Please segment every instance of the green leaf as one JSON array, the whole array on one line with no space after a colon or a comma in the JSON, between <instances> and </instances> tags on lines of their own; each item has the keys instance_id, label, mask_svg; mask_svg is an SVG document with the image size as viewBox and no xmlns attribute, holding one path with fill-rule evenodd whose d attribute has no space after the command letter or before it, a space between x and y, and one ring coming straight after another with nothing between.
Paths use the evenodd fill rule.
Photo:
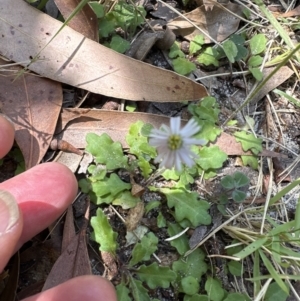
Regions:
<instances>
[{"instance_id":1,"label":"green leaf","mask_svg":"<svg viewBox=\"0 0 300 301\"><path fill-rule=\"evenodd\" d=\"M93 133L86 134L87 145L86 150L94 156L97 163L105 164L108 170L112 170L120 168L124 168L124 169L128 168L127 159L123 152L121 144L119 142L115 142L105 133L100 136Z\"/></svg>"},{"instance_id":2,"label":"green leaf","mask_svg":"<svg viewBox=\"0 0 300 301\"><path fill-rule=\"evenodd\" d=\"M145 207L145 214L148 214L151 210L155 209L161 205L161 202L159 201L150 201Z\"/></svg>"},{"instance_id":3,"label":"green leaf","mask_svg":"<svg viewBox=\"0 0 300 301\"><path fill-rule=\"evenodd\" d=\"M120 53L125 53L130 47L130 42L124 39L118 35L114 35L111 40L110 44L110 48Z\"/></svg>"},{"instance_id":4,"label":"green leaf","mask_svg":"<svg viewBox=\"0 0 300 301\"><path fill-rule=\"evenodd\" d=\"M157 217L157 224L158 228L162 228L166 227L166 220L162 213L160 211Z\"/></svg>"},{"instance_id":5,"label":"green leaf","mask_svg":"<svg viewBox=\"0 0 300 301\"><path fill-rule=\"evenodd\" d=\"M213 123L217 123L219 118L218 118L220 111L218 103L217 103L215 98L210 96L209 96L202 98L201 102L198 102L198 104L192 104L188 106L189 110L197 119L205 121L210 121Z\"/></svg>"},{"instance_id":6,"label":"green leaf","mask_svg":"<svg viewBox=\"0 0 300 301\"><path fill-rule=\"evenodd\" d=\"M172 267L173 271L177 273L177 277L176 281L175 286L177 285L180 291L182 292L181 280L186 277L188 276L192 276L197 279L198 282L200 282L202 276L206 273L208 268L206 263L204 259L205 259L205 255L203 251L202 250L198 248L189 255L180 259L177 261L173 262Z\"/></svg>"},{"instance_id":7,"label":"green leaf","mask_svg":"<svg viewBox=\"0 0 300 301\"><path fill-rule=\"evenodd\" d=\"M225 176L221 179L220 184L226 189L230 190L235 188L235 183L234 178L230 175L226 175L228 176Z\"/></svg>"},{"instance_id":8,"label":"green leaf","mask_svg":"<svg viewBox=\"0 0 300 301\"><path fill-rule=\"evenodd\" d=\"M78 181L78 185L82 192L85 193L89 193L89 192L91 188L91 184L89 180L85 179L81 179Z\"/></svg>"},{"instance_id":9,"label":"green leaf","mask_svg":"<svg viewBox=\"0 0 300 301\"><path fill-rule=\"evenodd\" d=\"M134 208L137 204L137 203L141 201L140 198L133 196L130 191L122 191L124 192L120 193L116 196L115 197L112 203L114 205L120 206L124 209Z\"/></svg>"},{"instance_id":10,"label":"green leaf","mask_svg":"<svg viewBox=\"0 0 300 301\"><path fill-rule=\"evenodd\" d=\"M184 58L185 56L183 52L181 51L180 46L178 42L175 42L171 47L169 53L169 58L174 59L174 58L179 57Z\"/></svg>"},{"instance_id":11,"label":"green leaf","mask_svg":"<svg viewBox=\"0 0 300 301\"><path fill-rule=\"evenodd\" d=\"M253 169L258 170L258 158L255 156L241 156L242 161L244 166L248 165L249 166Z\"/></svg>"},{"instance_id":12,"label":"green leaf","mask_svg":"<svg viewBox=\"0 0 300 301\"><path fill-rule=\"evenodd\" d=\"M117 297L118 301L131 301L131 298L129 296L130 291L129 290L125 285L126 284L122 283L118 285L117 284L116 289Z\"/></svg>"},{"instance_id":13,"label":"green leaf","mask_svg":"<svg viewBox=\"0 0 300 301\"><path fill-rule=\"evenodd\" d=\"M189 168L185 168L187 167L183 168L181 172L180 179L178 182L178 186L176 187L185 187L186 185L194 183L194 176L190 175L193 174L195 174L196 170L196 168L195 167Z\"/></svg>"},{"instance_id":14,"label":"green leaf","mask_svg":"<svg viewBox=\"0 0 300 301\"><path fill-rule=\"evenodd\" d=\"M201 224L208 225L211 223L211 217L207 211L210 206L208 202L202 200L198 200L198 193L193 192L189 192L182 190L177 189L173 190L167 188L163 188L159 190L166 195L169 209L175 207L175 218L177 222L179 222L187 218L192 224L195 228Z\"/></svg>"},{"instance_id":15,"label":"green leaf","mask_svg":"<svg viewBox=\"0 0 300 301\"><path fill-rule=\"evenodd\" d=\"M194 160L201 168L205 170L221 168L223 164L227 158L227 154L220 150L221 149L217 146L212 146L206 147L208 146L204 146L198 151L199 159Z\"/></svg>"},{"instance_id":16,"label":"green leaf","mask_svg":"<svg viewBox=\"0 0 300 301\"><path fill-rule=\"evenodd\" d=\"M235 185L235 187L238 188L248 185L250 181L249 179L244 173L240 172L236 172L232 175Z\"/></svg>"},{"instance_id":17,"label":"green leaf","mask_svg":"<svg viewBox=\"0 0 300 301\"><path fill-rule=\"evenodd\" d=\"M149 260L151 255L157 250L158 238L151 232L148 233L148 234L144 236L141 240L141 242L137 243L133 249L132 254L132 258L129 263L129 266L133 266L138 263L142 261L146 261Z\"/></svg>"},{"instance_id":18,"label":"green leaf","mask_svg":"<svg viewBox=\"0 0 300 301\"><path fill-rule=\"evenodd\" d=\"M130 290L132 294L133 298L133 300L140 301L149 301L151 300L146 289L142 284L142 282L131 277L130 278L130 283L129 281Z\"/></svg>"},{"instance_id":19,"label":"green leaf","mask_svg":"<svg viewBox=\"0 0 300 301\"><path fill-rule=\"evenodd\" d=\"M236 261L232 261L234 260L230 261L229 261L227 265L228 265L229 272L233 275L236 276L242 276L243 272L243 267L241 263Z\"/></svg>"},{"instance_id":20,"label":"green leaf","mask_svg":"<svg viewBox=\"0 0 300 301\"><path fill-rule=\"evenodd\" d=\"M248 62L248 66L253 67L257 67L261 65L263 61L263 58L260 56L253 56L249 58Z\"/></svg>"},{"instance_id":21,"label":"green leaf","mask_svg":"<svg viewBox=\"0 0 300 301\"><path fill-rule=\"evenodd\" d=\"M156 152L155 148L150 146L148 143L148 138L144 135L142 133L142 129L143 129L145 125L142 121L138 121L130 125L129 132L126 136L126 141L130 147L130 153L131 153L135 155L139 158L140 157L144 154L149 156L152 158L156 157Z\"/></svg>"},{"instance_id":22,"label":"green leaf","mask_svg":"<svg viewBox=\"0 0 300 301\"><path fill-rule=\"evenodd\" d=\"M254 77L257 81L261 81L263 77L263 73L261 72L259 68L257 68L249 67L249 70Z\"/></svg>"},{"instance_id":23,"label":"green leaf","mask_svg":"<svg viewBox=\"0 0 300 301\"><path fill-rule=\"evenodd\" d=\"M91 164L88 168L88 172L90 173L89 180L93 182L100 180L103 180L105 177L107 172L106 168L102 165L96 166L98 165Z\"/></svg>"},{"instance_id":24,"label":"green leaf","mask_svg":"<svg viewBox=\"0 0 300 301\"><path fill-rule=\"evenodd\" d=\"M260 256L265 266L272 277L276 282L281 289L288 295L289 294L289 290L287 286L279 276L277 271L275 269L271 262L266 256L262 250L258 250Z\"/></svg>"},{"instance_id":25,"label":"green leaf","mask_svg":"<svg viewBox=\"0 0 300 301\"><path fill-rule=\"evenodd\" d=\"M254 154L258 155L257 154L262 151L262 141L264 141L260 138L256 138L252 133L250 134L244 131L240 131L242 132L235 132L234 135L237 141L241 143L243 150L246 151L251 150Z\"/></svg>"},{"instance_id":26,"label":"green leaf","mask_svg":"<svg viewBox=\"0 0 300 301\"><path fill-rule=\"evenodd\" d=\"M262 53L266 48L267 39L266 38L264 34L257 34L252 37L250 41L250 47L252 55L256 55Z\"/></svg>"},{"instance_id":27,"label":"green leaf","mask_svg":"<svg viewBox=\"0 0 300 301\"><path fill-rule=\"evenodd\" d=\"M223 43L223 49L227 57L231 63L234 63L235 61L235 57L237 56L238 50L234 42L230 40L228 40Z\"/></svg>"},{"instance_id":28,"label":"green leaf","mask_svg":"<svg viewBox=\"0 0 300 301\"><path fill-rule=\"evenodd\" d=\"M199 282L195 277L191 276L186 276L188 277L184 277L181 281L181 285L184 293L189 295L193 295L197 293L198 292L200 287Z\"/></svg>"},{"instance_id":29,"label":"green leaf","mask_svg":"<svg viewBox=\"0 0 300 301\"><path fill-rule=\"evenodd\" d=\"M135 271L135 272L142 281L146 282L148 286L152 289L154 289L158 287L167 288L170 286L170 282L174 281L176 278L176 273L173 271L168 267L164 267L160 266L155 262L148 266L143 265Z\"/></svg>"},{"instance_id":30,"label":"green leaf","mask_svg":"<svg viewBox=\"0 0 300 301\"><path fill-rule=\"evenodd\" d=\"M244 59L248 56L248 52L247 48L244 47L245 39L243 36L235 34L233 34L232 36L231 34L230 40L236 45L237 49L237 54L235 57L235 61L240 61L238 60Z\"/></svg>"},{"instance_id":31,"label":"green leaf","mask_svg":"<svg viewBox=\"0 0 300 301\"><path fill-rule=\"evenodd\" d=\"M205 284L205 289L211 301L222 301L225 293L223 288L218 280L211 277L208 277L208 278Z\"/></svg>"},{"instance_id":32,"label":"green leaf","mask_svg":"<svg viewBox=\"0 0 300 301\"><path fill-rule=\"evenodd\" d=\"M117 175L118 174L112 173L114 174L111 174L110 178L104 178L103 180L94 182L91 183L92 191L96 196L97 198L97 204L107 203L107 204L112 202L120 192L122 192L131 188L131 184L123 182ZM130 200L133 201L133 199Z\"/></svg>"},{"instance_id":33,"label":"green leaf","mask_svg":"<svg viewBox=\"0 0 300 301\"><path fill-rule=\"evenodd\" d=\"M89 4L94 12L96 14L97 18L101 18L104 17L105 13L104 10L103 5L99 3L96 1L90 1Z\"/></svg>"},{"instance_id":34,"label":"green leaf","mask_svg":"<svg viewBox=\"0 0 300 301\"><path fill-rule=\"evenodd\" d=\"M264 301L285 301L289 295L284 292L279 286L276 282L274 282L270 284L264 297Z\"/></svg>"},{"instance_id":35,"label":"green leaf","mask_svg":"<svg viewBox=\"0 0 300 301\"><path fill-rule=\"evenodd\" d=\"M197 58L198 63L202 64L206 66L212 65L216 67L220 66L219 65L219 63L217 59L216 58L215 53L212 47L207 47L204 51L204 52L200 54Z\"/></svg>"},{"instance_id":36,"label":"green leaf","mask_svg":"<svg viewBox=\"0 0 300 301\"><path fill-rule=\"evenodd\" d=\"M239 293L229 293L225 299L222 301L251 301L251 299L247 296L245 294Z\"/></svg>"},{"instance_id":37,"label":"green leaf","mask_svg":"<svg viewBox=\"0 0 300 301\"><path fill-rule=\"evenodd\" d=\"M113 32L117 25L114 16L110 13L109 13L102 19L100 19L98 24L99 26L99 33L100 37L106 38Z\"/></svg>"},{"instance_id":38,"label":"green leaf","mask_svg":"<svg viewBox=\"0 0 300 301\"><path fill-rule=\"evenodd\" d=\"M184 297L184 301L210 301L209 297L206 295L202 295L196 294L192 296L186 295Z\"/></svg>"},{"instance_id":39,"label":"green leaf","mask_svg":"<svg viewBox=\"0 0 300 301\"><path fill-rule=\"evenodd\" d=\"M139 156L137 162L138 165L141 170L141 173L143 177L147 179L151 174L153 170L151 166L151 165L148 160L146 160L143 156Z\"/></svg>"},{"instance_id":40,"label":"green leaf","mask_svg":"<svg viewBox=\"0 0 300 301\"><path fill-rule=\"evenodd\" d=\"M166 170L162 173L162 177L163 175L164 179L169 180L175 180L175 181L179 179L179 172L174 169L170 170L172 169L168 169Z\"/></svg>"},{"instance_id":41,"label":"green leaf","mask_svg":"<svg viewBox=\"0 0 300 301\"><path fill-rule=\"evenodd\" d=\"M192 71L196 70L196 65L188 60L184 58L178 57L180 58L173 59L172 62L175 73L176 72L181 75L187 75L191 73Z\"/></svg>"},{"instance_id":42,"label":"green leaf","mask_svg":"<svg viewBox=\"0 0 300 301\"><path fill-rule=\"evenodd\" d=\"M192 40L190 44L189 51L192 54L194 54L199 51L202 47L204 43L205 42L204 37L203 35L196 35L193 40Z\"/></svg>"},{"instance_id":43,"label":"green leaf","mask_svg":"<svg viewBox=\"0 0 300 301\"><path fill-rule=\"evenodd\" d=\"M133 101L129 102L128 100L128 104L126 101L127 105L125 107L126 111L132 112L136 111L137 107L137 106L136 102L131 102Z\"/></svg>"},{"instance_id":44,"label":"green leaf","mask_svg":"<svg viewBox=\"0 0 300 301\"><path fill-rule=\"evenodd\" d=\"M116 19L117 21L118 26L122 28L127 34L131 35L135 32L137 27L143 23L144 23L144 19L146 15L146 13L145 9L141 6L135 6L131 4L127 4L127 3L123 1L119 1L114 7L112 13Z\"/></svg>"},{"instance_id":45,"label":"green leaf","mask_svg":"<svg viewBox=\"0 0 300 301\"><path fill-rule=\"evenodd\" d=\"M234 201L238 203L242 202L246 199L246 195L247 196L245 192L238 190L234 190L232 193L232 197Z\"/></svg>"},{"instance_id":46,"label":"green leaf","mask_svg":"<svg viewBox=\"0 0 300 301\"><path fill-rule=\"evenodd\" d=\"M189 242L188 238L186 234L184 234L179 237L170 241L171 246L175 247L178 253L181 255L185 254L190 248L189 247ZM168 223L168 226L167 231L170 237L172 237L176 235L182 231L183 229L176 223Z\"/></svg>"},{"instance_id":47,"label":"green leaf","mask_svg":"<svg viewBox=\"0 0 300 301\"><path fill-rule=\"evenodd\" d=\"M113 231L107 219L107 218L101 209L97 209L96 216L91 217L91 225L93 228L95 237L95 241L101 246L99 248L101 252L102 251L108 252L112 254L115 254L117 247L117 233Z\"/></svg>"},{"instance_id":48,"label":"green leaf","mask_svg":"<svg viewBox=\"0 0 300 301\"><path fill-rule=\"evenodd\" d=\"M130 190L131 188L131 184L122 181L117 174L113 173L111 175L106 182L109 189L110 194L113 196L115 196L121 192L126 190Z\"/></svg>"}]
</instances>

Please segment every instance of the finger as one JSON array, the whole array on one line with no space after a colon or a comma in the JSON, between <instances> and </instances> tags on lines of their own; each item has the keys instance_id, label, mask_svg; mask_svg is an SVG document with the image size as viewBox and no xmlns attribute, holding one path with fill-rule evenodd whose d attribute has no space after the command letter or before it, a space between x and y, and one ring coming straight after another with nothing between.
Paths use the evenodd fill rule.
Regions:
<instances>
[{"instance_id":1,"label":"finger","mask_svg":"<svg viewBox=\"0 0 300 301\"><path fill-rule=\"evenodd\" d=\"M0 274L8 262L8 261L12 255L19 240L22 232L23 220L20 214L19 210L18 205L15 199L12 195L5 191L0 191L0 247L0 265Z\"/></svg>"},{"instance_id":2,"label":"finger","mask_svg":"<svg viewBox=\"0 0 300 301\"><path fill-rule=\"evenodd\" d=\"M7 120L4 116L0 114L0 158L2 158L8 153L12 146L14 141L14 133L15 131L12 123Z\"/></svg>"},{"instance_id":3,"label":"finger","mask_svg":"<svg viewBox=\"0 0 300 301\"><path fill-rule=\"evenodd\" d=\"M80 301L84 300L95 301L117 301L116 295L113 286L108 281L101 277L97 276L81 276L72 279L60 285L48 290L28 298L27 298L22 301L51 301L55 300L74 301Z\"/></svg>"},{"instance_id":4,"label":"finger","mask_svg":"<svg viewBox=\"0 0 300 301\"><path fill-rule=\"evenodd\" d=\"M71 171L65 166L58 163L53 162L51 163L47 163L36 166L25 172L0 184L0 189L8 191L14 196L18 203L23 216L24 227L19 241L17 247L20 247L23 243L27 241L44 229L57 219L74 199L77 192L77 182L75 177Z\"/></svg>"}]
</instances>

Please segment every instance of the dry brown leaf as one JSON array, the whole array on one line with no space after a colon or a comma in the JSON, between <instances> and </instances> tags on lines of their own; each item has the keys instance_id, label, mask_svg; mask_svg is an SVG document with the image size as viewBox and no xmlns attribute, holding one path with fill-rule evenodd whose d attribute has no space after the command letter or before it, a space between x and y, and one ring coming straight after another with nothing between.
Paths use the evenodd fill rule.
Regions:
<instances>
[{"instance_id":1,"label":"dry brown leaf","mask_svg":"<svg viewBox=\"0 0 300 301\"><path fill-rule=\"evenodd\" d=\"M127 134L132 123L136 123L139 119L145 123L149 123L158 128L163 124L168 125L170 118L165 116L145 113L135 113L116 111L95 110L87 109L63 109L57 126L55 137L66 140L76 147L82 149L86 147L85 135L92 132L100 135L106 132L115 141L119 141L124 148L128 147L125 137ZM218 146L228 155L252 155L252 152L244 152L240 143L238 143L234 137L226 133L222 133L213 144ZM263 150L260 155L274 157L281 157L284 155L278 153L266 150Z\"/></svg>"},{"instance_id":2,"label":"dry brown leaf","mask_svg":"<svg viewBox=\"0 0 300 301\"><path fill-rule=\"evenodd\" d=\"M128 213L125 224L126 224L127 231L132 231L136 229L142 218L144 213L144 203L142 202L138 202L136 206L128 211Z\"/></svg>"},{"instance_id":3,"label":"dry brown leaf","mask_svg":"<svg viewBox=\"0 0 300 301\"><path fill-rule=\"evenodd\" d=\"M20 266L20 257L18 252L11 258L6 270L0 275L1 276L2 274L4 277L2 280L0 276L0 278L1 287L0 292L0 298L1 300L10 301L14 301L18 287L19 272Z\"/></svg>"},{"instance_id":4,"label":"dry brown leaf","mask_svg":"<svg viewBox=\"0 0 300 301\"><path fill-rule=\"evenodd\" d=\"M6 1L0 0L0 54L18 63L43 76L103 95L137 101L143 100L150 101L167 102L189 100L197 100L207 95L207 91L203 86L173 72L164 70L127 57L94 42L68 27L66 27L47 45L61 27L62 23L35 9L29 5L25 1L15 0ZM39 57L28 65L30 59L34 58L39 52Z\"/></svg>"},{"instance_id":5,"label":"dry brown leaf","mask_svg":"<svg viewBox=\"0 0 300 301\"><path fill-rule=\"evenodd\" d=\"M294 72L289 67L285 66L284 66L280 68L278 72L274 74L270 80L266 82L266 83L251 100L251 104L254 104L261 99L268 93L279 86L289 78L291 77L291 76ZM241 104L243 100L247 97L246 93L244 89L240 89L235 93L231 97L234 103L239 103ZM275 68L276 67L271 67L273 68L267 68L263 70L263 74L265 79ZM248 89L252 89L254 82L248 84Z\"/></svg>"},{"instance_id":6,"label":"dry brown leaf","mask_svg":"<svg viewBox=\"0 0 300 301\"><path fill-rule=\"evenodd\" d=\"M82 275L92 275L91 268L87 248L86 238L86 234L87 220L81 231L77 235L73 236L73 216L74 215L70 214L66 220L67 225L64 230L64 236L66 232L66 240L63 244L62 249L62 253L53 266L47 278L42 291L49 289L62 283L74 277ZM89 205L86 212L87 215L89 208ZM71 211L69 207L69 214ZM68 240L69 244L67 245Z\"/></svg>"},{"instance_id":7,"label":"dry brown leaf","mask_svg":"<svg viewBox=\"0 0 300 301\"><path fill-rule=\"evenodd\" d=\"M250 151L246 152L242 149L242 147L241 143L236 141L235 137L231 136L230 134L226 133L223 132L217 139L214 143L211 144L218 146L223 152L230 156L252 155L254 154ZM260 156L273 157L285 157L285 155L268 150L264 150L258 155Z\"/></svg>"},{"instance_id":8,"label":"dry brown leaf","mask_svg":"<svg viewBox=\"0 0 300 301\"><path fill-rule=\"evenodd\" d=\"M299 16L300 14L300 5L296 7L292 10L285 13L276 15L276 17L282 17L286 18L290 17Z\"/></svg>"},{"instance_id":9,"label":"dry brown leaf","mask_svg":"<svg viewBox=\"0 0 300 301\"><path fill-rule=\"evenodd\" d=\"M15 138L23 154L25 162L26 169L34 166L39 163L44 156L52 139L62 104L62 89L60 83L55 82L48 79L41 78L32 74L23 74L17 78L17 73L22 69L18 67L6 67L0 70L0 74L1 78L0 83L0 105L2 112L10 118L14 124L16 129ZM3 67L4 61L0 61Z\"/></svg>"},{"instance_id":10,"label":"dry brown leaf","mask_svg":"<svg viewBox=\"0 0 300 301\"><path fill-rule=\"evenodd\" d=\"M90 39L98 42L99 40L98 20L94 12L88 4L87 4L69 21L68 25L73 29L82 34L86 37ZM65 20L69 17L69 16L75 9L80 2L80 0L54 0L54 1Z\"/></svg>"},{"instance_id":11,"label":"dry brown leaf","mask_svg":"<svg viewBox=\"0 0 300 301\"><path fill-rule=\"evenodd\" d=\"M238 29L240 19L232 14L223 9L219 6L214 5L211 10L206 10L204 5L188 13L183 15L186 17L200 28L216 41L220 42L224 40ZM168 26L174 31L176 35L180 35L184 37L189 40L191 40L197 35L203 34L202 33L182 17L178 17L168 23ZM237 15L242 16L242 8L240 5L230 2L227 4L222 5L229 10ZM211 40L207 37L205 35L205 42L210 44Z\"/></svg>"},{"instance_id":12,"label":"dry brown leaf","mask_svg":"<svg viewBox=\"0 0 300 301\"><path fill-rule=\"evenodd\" d=\"M143 121L145 123L149 123L158 128L163 124L169 124L169 117L158 115L143 113L135 113L116 111L97 110L87 109L63 109L60 117L56 131L55 138L64 140L70 143L77 148L85 148L86 144L85 138L86 134L92 132L100 135L106 132L115 141L119 141L124 147L128 147L125 138L129 130L131 124L139 120Z\"/></svg>"}]
</instances>

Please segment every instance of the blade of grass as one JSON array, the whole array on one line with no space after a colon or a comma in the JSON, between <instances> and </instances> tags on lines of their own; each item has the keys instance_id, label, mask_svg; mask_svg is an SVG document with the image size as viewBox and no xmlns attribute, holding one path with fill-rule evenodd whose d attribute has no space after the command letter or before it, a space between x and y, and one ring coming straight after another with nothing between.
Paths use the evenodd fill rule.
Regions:
<instances>
[{"instance_id":1,"label":"blade of grass","mask_svg":"<svg viewBox=\"0 0 300 301\"><path fill-rule=\"evenodd\" d=\"M274 28L279 34L286 44L290 49L295 49L295 45L294 44L290 38L288 34L280 24L274 16L268 9L264 4L262 0L255 0L256 3L265 16L269 21ZM300 62L300 55L299 53L295 53L295 57L296 57L298 62Z\"/></svg>"},{"instance_id":2,"label":"blade of grass","mask_svg":"<svg viewBox=\"0 0 300 301\"><path fill-rule=\"evenodd\" d=\"M267 242L269 238L266 236L253 242L246 247L242 250L239 252L235 254L232 255L241 259L243 259L259 249L260 248Z\"/></svg>"},{"instance_id":3,"label":"blade of grass","mask_svg":"<svg viewBox=\"0 0 300 301\"><path fill-rule=\"evenodd\" d=\"M300 100L297 99L278 89L274 89L273 92L283 97L284 97L296 106L299 107L300 107Z\"/></svg>"},{"instance_id":4,"label":"blade of grass","mask_svg":"<svg viewBox=\"0 0 300 301\"><path fill-rule=\"evenodd\" d=\"M65 21L59 29L49 41L31 60L29 64L25 67L24 68L17 77L18 77L24 73L28 68L31 64L37 60L40 54L54 39L71 20L89 1L90 0L81 0L80 2L74 10L70 15Z\"/></svg>"},{"instance_id":5,"label":"blade of grass","mask_svg":"<svg viewBox=\"0 0 300 301\"><path fill-rule=\"evenodd\" d=\"M258 251L256 250L254 254L254 258L253 275L253 279L260 277L260 259ZM254 284L254 297L256 297L261 289L261 282L258 278L257 280L253 280Z\"/></svg>"},{"instance_id":6,"label":"blade of grass","mask_svg":"<svg viewBox=\"0 0 300 301\"><path fill-rule=\"evenodd\" d=\"M230 120L240 111L250 102L253 98L262 88L274 75L276 73L280 70L280 68L284 66L292 56L300 50L300 42L279 65L278 64L270 74L264 78L256 88L252 90L250 94L247 97L242 105L236 109L236 111L231 114L225 121L223 124L223 126L227 124L229 120ZM270 203L269 205L271 205L271 200Z\"/></svg>"},{"instance_id":7,"label":"blade of grass","mask_svg":"<svg viewBox=\"0 0 300 301\"><path fill-rule=\"evenodd\" d=\"M258 251L263 262L265 266L269 272L272 277L283 291L287 293L288 296L289 292L288 288L280 277L278 273L275 269L271 262L270 261L266 256L262 250L258 250Z\"/></svg>"},{"instance_id":8,"label":"blade of grass","mask_svg":"<svg viewBox=\"0 0 300 301\"><path fill-rule=\"evenodd\" d=\"M298 185L300 184L300 178L299 178L287 186L279 192L273 197L270 199L269 206L273 205L275 203L279 200L285 195ZM300 47L297 47L298 48L300 49ZM300 46L300 44L298 45Z\"/></svg>"}]
</instances>

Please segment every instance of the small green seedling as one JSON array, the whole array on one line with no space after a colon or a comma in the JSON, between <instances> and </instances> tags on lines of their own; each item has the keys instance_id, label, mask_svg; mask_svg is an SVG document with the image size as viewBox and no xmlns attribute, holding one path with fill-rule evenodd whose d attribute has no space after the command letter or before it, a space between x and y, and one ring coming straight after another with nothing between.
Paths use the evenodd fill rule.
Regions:
<instances>
[{"instance_id":1,"label":"small green seedling","mask_svg":"<svg viewBox=\"0 0 300 301\"><path fill-rule=\"evenodd\" d=\"M218 207L221 212L224 212L224 205L228 203L229 199L231 199L236 202L239 203L244 201L246 197L246 193L242 190L241 189L246 187L249 183L249 178L244 174L240 172L236 172L232 175L228 175L222 178L221 183L220 181L221 186L225 189L225 193L221 195L220 199L220 203Z\"/></svg>"}]
</instances>

